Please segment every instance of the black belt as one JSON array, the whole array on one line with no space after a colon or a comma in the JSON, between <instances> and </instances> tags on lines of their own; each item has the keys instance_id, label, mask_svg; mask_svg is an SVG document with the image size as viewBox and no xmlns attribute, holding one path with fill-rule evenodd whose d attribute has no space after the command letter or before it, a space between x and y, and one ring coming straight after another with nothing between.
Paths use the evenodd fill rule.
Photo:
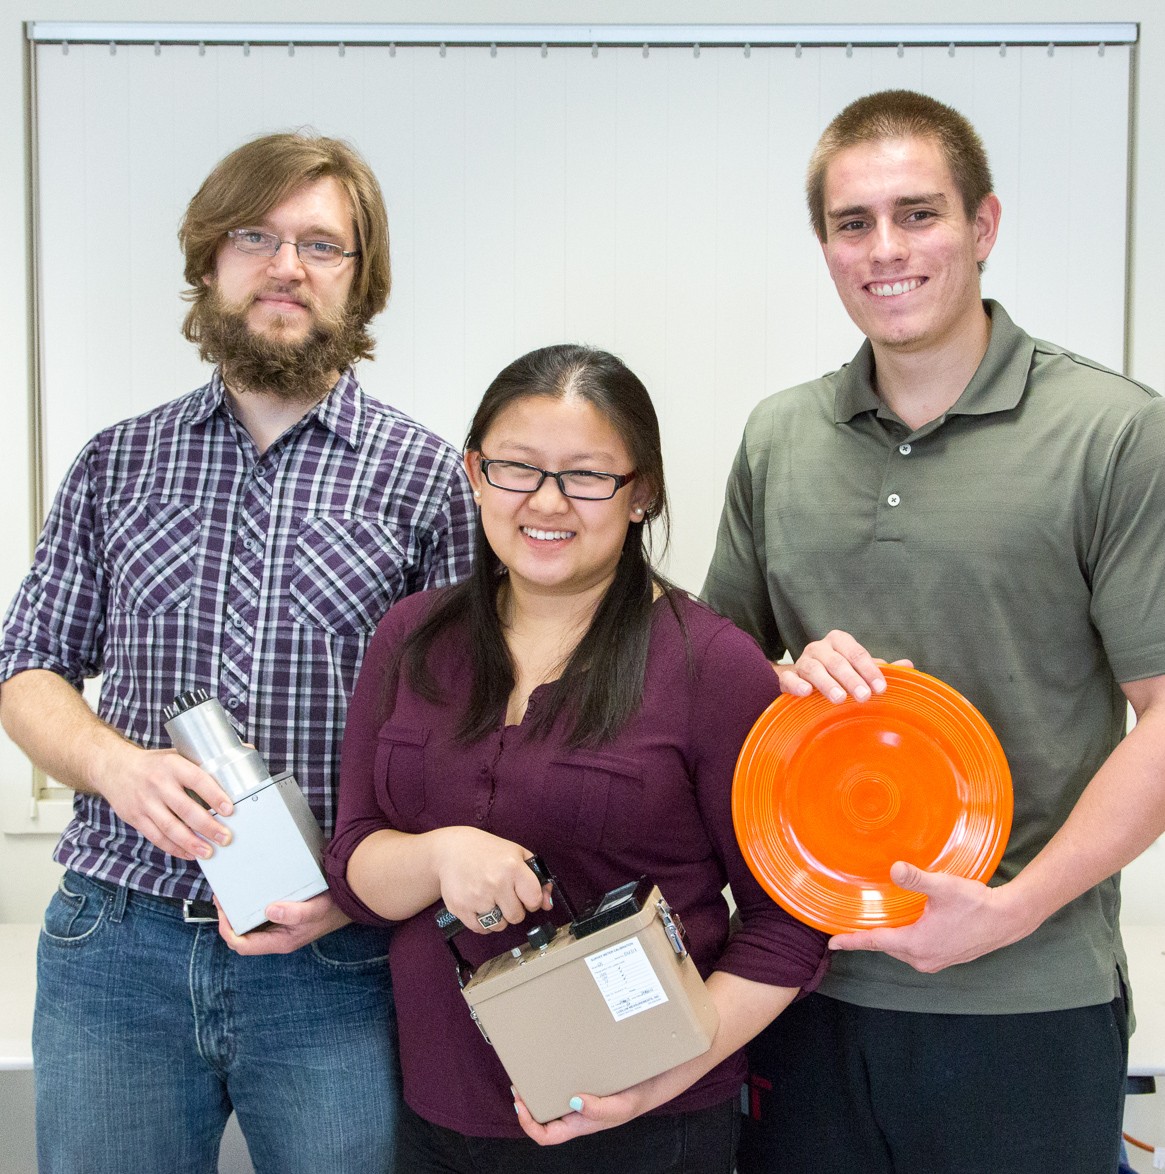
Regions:
<instances>
[{"instance_id":1,"label":"black belt","mask_svg":"<svg viewBox=\"0 0 1165 1174\"><path fill-rule=\"evenodd\" d=\"M148 895L149 899L160 901L166 904L175 906L181 909L183 921L189 924L217 923L219 919L218 910L212 901L196 900L153 895Z\"/></svg>"},{"instance_id":2,"label":"black belt","mask_svg":"<svg viewBox=\"0 0 1165 1174\"><path fill-rule=\"evenodd\" d=\"M217 924L219 919L218 909L212 901L194 900L181 900L183 919L186 923L203 923L212 922Z\"/></svg>"},{"instance_id":3,"label":"black belt","mask_svg":"<svg viewBox=\"0 0 1165 1174\"><path fill-rule=\"evenodd\" d=\"M128 900L140 900L147 903L154 902L180 910L184 922L191 924L217 923L219 919L218 910L213 901L197 900L148 893L132 889L126 889ZM111 882L80 874L88 882L112 894L116 894L121 887Z\"/></svg>"}]
</instances>

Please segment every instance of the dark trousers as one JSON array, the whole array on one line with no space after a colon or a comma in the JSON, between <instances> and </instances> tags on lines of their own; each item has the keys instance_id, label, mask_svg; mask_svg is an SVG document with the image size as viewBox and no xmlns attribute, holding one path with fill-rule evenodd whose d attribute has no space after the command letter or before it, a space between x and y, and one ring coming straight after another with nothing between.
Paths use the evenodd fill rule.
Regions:
<instances>
[{"instance_id":1,"label":"dark trousers","mask_svg":"<svg viewBox=\"0 0 1165 1174\"><path fill-rule=\"evenodd\" d=\"M1008 1015L937 1015L876 1010L813 994L787 1009L750 1047L750 1118L744 1122L738 1162L739 1174L818 1174L825 1170L855 1170L873 1174L1114 1174L1118 1166L1127 1058L1127 1030L1124 1001L1063 1011Z\"/></svg>"},{"instance_id":2,"label":"dark trousers","mask_svg":"<svg viewBox=\"0 0 1165 1174\"><path fill-rule=\"evenodd\" d=\"M739 1105L735 1099L722 1105L696 1112L639 1117L619 1127L581 1137L557 1146L541 1147L528 1138L504 1139L466 1136L430 1123L405 1107L399 1120L395 1174L732 1174L740 1120Z\"/></svg>"}]
</instances>

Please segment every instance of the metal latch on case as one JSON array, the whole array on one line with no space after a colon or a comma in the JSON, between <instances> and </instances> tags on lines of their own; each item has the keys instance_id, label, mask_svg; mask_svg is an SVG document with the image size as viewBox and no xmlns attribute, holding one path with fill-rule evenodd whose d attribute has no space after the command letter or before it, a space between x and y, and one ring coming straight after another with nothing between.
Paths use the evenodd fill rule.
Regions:
<instances>
[{"instance_id":1,"label":"metal latch on case","mask_svg":"<svg viewBox=\"0 0 1165 1174\"><path fill-rule=\"evenodd\" d=\"M480 1032L486 1043L492 1046L492 1042L488 1034L479 1017L475 1008L470 1007L470 1014L472 1019Z\"/></svg>"},{"instance_id":2,"label":"metal latch on case","mask_svg":"<svg viewBox=\"0 0 1165 1174\"><path fill-rule=\"evenodd\" d=\"M657 906L666 935L673 949L679 958L684 959L688 954L685 941L686 933L678 914L673 912L665 899L661 897L657 902Z\"/></svg>"}]
</instances>

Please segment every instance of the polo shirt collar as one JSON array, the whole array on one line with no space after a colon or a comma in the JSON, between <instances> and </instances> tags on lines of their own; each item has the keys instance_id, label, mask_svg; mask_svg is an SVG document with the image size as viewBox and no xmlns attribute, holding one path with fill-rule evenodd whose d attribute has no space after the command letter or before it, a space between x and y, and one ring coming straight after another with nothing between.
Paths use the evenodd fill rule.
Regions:
<instances>
[{"instance_id":1,"label":"polo shirt collar","mask_svg":"<svg viewBox=\"0 0 1165 1174\"><path fill-rule=\"evenodd\" d=\"M1034 341L1013 322L1000 304L987 298L983 303L992 325L988 348L974 375L954 405L943 415L982 415L1015 409L1023 395L1034 350ZM835 396L834 423L846 423L861 413L882 410L889 413L873 388L874 356L868 338L855 357L842 371Z\"/></svg>"},{"instance_id":2,"label":"polo shirt collar","mask_svg":"<svg viewBox=\"0 0 1165 1174\"><path fill-rule=\"evenodd\" d=\"M340 379L324 399L309 412L304 421L314 420L331 432L353 449L358 449L361 440L365 413L364 394L350 366L341 375ZM190 424L202 424L221 408L225 410L225 386L220 369L216 368L209 383L195 393L184 415Z\"/></svg>"}]
</instances>

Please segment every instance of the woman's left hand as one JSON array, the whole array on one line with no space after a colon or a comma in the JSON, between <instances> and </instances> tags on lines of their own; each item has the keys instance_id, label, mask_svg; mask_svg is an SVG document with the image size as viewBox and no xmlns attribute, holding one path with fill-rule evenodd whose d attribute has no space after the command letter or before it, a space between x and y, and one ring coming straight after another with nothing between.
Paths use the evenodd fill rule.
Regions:
<instances>
[{"instance_id":1,"label":"woman's left hand","mask_svg":"<svg viewBox=\"0 0 1165 1174\"><path fill-rule=\"evenodd\" d=\"M514 1089L514 1103L519 1122L526 1134L541 1146L556 1145L576 1137L621 1125L638 1116L651 1106L641 1094L636 1095L641 1085L607 1096L580 1095L572 1099L572 1106L577 1103L581 1108L562 1117L543 1124L534 1120L522 1099Z\"/></svg>"}]
</instances>

